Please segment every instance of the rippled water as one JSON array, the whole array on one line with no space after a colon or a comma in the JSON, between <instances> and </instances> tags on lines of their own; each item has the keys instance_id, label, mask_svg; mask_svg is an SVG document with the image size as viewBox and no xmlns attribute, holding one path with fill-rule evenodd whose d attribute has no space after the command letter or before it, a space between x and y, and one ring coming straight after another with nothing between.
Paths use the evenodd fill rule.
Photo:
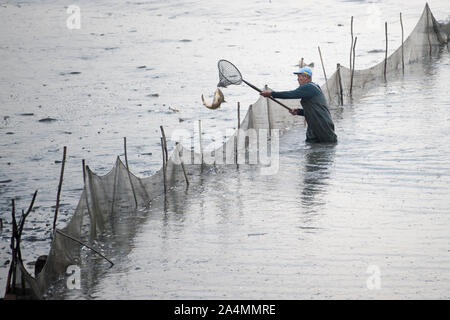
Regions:
<instances>
[{"instance_id":1,"label":"rippled water","mask_svg":"<svg viewBox=\"0 0 450 320\"><path fill-rule=\"evenodd\" d=\"M413 68L414 72L371 91L361 101L332 111L340 142L335 146L304 145L305 128L293 128L281 138L280 172L273 176L262 176L251 168L210 172L202 184L170 194L167 209L158 199L136 224L136 236L122 244L113 269L100 269L85 283L94 284L80 292L56 292L58 298L449 298L450 262L449 209L449 91L450 57L444 48L441 57ZM10 197L17 196L19 208L26 208L34 190L39 188L38 209L29 217L23 243L26 262L48 252L52 214L58 179L63 144L69 146L60 225L65 224L82 192L81 158L100 174L108 172L116 155L122 153L122 137L127 135L130 166L138 175L147 176L160 167L159 124L163 124L169 133L179 127L191 128L201 118L205 131L236 126L235 102L240 101L244 107L256 100L257 95L244 86L224 89L227 102L219 111L209 111L200 105L200 94L213 94L217 80L216 61L224 57L238 64L246 79L261 86L266 83L275 88L293 88L297 83L289 75L300 57L316 62L315 81L323 83L316 46L321 45L329 75L337 62L348 61L349 17L354 14L358 40L357 68L365 68L381 60L384 53L368 53L384 47L384 19L398 27L398 11L403 11L406 35L411 31L425 4L418 1L380 3L307 1L300 9L297 2L258 1L241 3L167 2L117 4L80 2L85 18L79 31L65 29L65 7L46 1L37 3L5 4L0 7L1 40L0 55L1 150L0 173L0 182L0 215L5 225L1 234L0 263L8 259ZM381 273L381 290L367 290L368 266L377 266ZM428 3L437 18L447 18L450 8L445 0ZM381 12L380 28L366 26L363 19L376 16ZM0 267L0 287L4 287L6 267ZM399 45L399 34L392 34L392 51ZM37 121L48 116L58 120L51 123ZM181 110L173 114L169 106Z\"/></svg>"}]
</instances>

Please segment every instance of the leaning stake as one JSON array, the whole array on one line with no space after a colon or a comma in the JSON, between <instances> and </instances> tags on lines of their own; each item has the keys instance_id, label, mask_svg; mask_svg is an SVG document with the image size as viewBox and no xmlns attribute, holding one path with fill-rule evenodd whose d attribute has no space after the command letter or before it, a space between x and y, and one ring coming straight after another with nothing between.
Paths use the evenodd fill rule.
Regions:
<instances>
[{"instance_id":1,"label":"leaning stake","mask_svg":"<svg viewBox=\"0 0 450 320\"><path fill-rule=\"evenodd\" d=\"M343 93L342 80L340 72L341 65L338 62L337 67L337 71L339 86L339 93L340 105L343 106Z\"/></svg>"},{"instance_id":2,"label":"leaning stake","mask_svg":"<svg viewBox=\"0 0 450 320\"><path fill-rule=\"evenodd\" d=\"M351 47L350 45L349 65L350 70L352 70L352 52L354 44L353 29L353 16L351 16Z\"/></svg>"},{"instance_id":3,"label":"leaning stake","mask_svg":"<svg viewBox=\"0 0 450 320\"><path fill-rule=\"evenodd\" d=\"M352 96L353 79L354 77L355 61L355 49L357 41L357 37L355 37L353 48L353 59L351 71L351 75L350 90L350 96Z\"/></svg>"},{"instance_id":4,"label":"leaning stake","mask_svg":"<svg viewBox=\"0 0 450 320\"><path fill-rule=\"evenodd\" d=\"M57 218L60 202L60 196L62 187L64 171L65 166L66 156L67 147L65 146L64 145L63 154L63 158L62 162L61 171L58 189L57 196L55 212L54 216L53 227L53 231L55 231L56 227Z\"/></svg>"},{"instance_id":5,"label":"leaning stake","mask_svg":"<svg viewBox=\"0 0 450 320\"><path fill-rule=\"evenodd\" d=\"M388 46L388 35L387 26L387 22L385 22L385 31L386 47L385 53L384 68L384 77L385 81L387 80L386 76L387 72L387 62Z\"/></svg>"},{"instance_id":6,"label":"leaning stake","mask_svg":"<svg viewBox=\"0 0 450 320\"><path fill-rule=\"evenodd\" d=\"M127 151L126 137L124 137L124 148L125 160L126 164L127 172L129 178L130 184L134 198L136 209L138 206L138 204L136 194L133 183L131 178L131 174L129 168L128 162ZM115 185L114 183L114 187L115 189Z\"/></svg>"},{"instance_id":7,"label":"leaning stake","mask_svg":"<svg viewBox=\"0 0 450 320\"><path fill-rule=\"evenodd\" d=\"M331 103L331 97L328 85L328 83L325 69L322 57L320 46L318 46L318 49L321 62L322 67L325 80L327 91L329 99L329 103Z\"/></svg>"},{"instance_id":8,"label":"leaning stake","mask_svg":"<svg viewBox=\"0 0 450 320\"><path fill-rule=\"evenodd\" d=\"M404 70L405 66L404 61L404 32L402 18L402 14L400 11L400 15L401 33L402 41L401 45L402 61L402 72L404 75Z\"/></svg>"},{"instance_id":9,"label":"leaning stake","mask_svg":"<svg viewBox=\"0 0 450 320\"><path fill-rule=\"evenodd\" d=\"M161 144L162 153L163 165L163 176L164 192L166 195L167 191L166 174L166 159L164 146L164 142L162 137L160 138Z\"/></svg>"}]
</instances>

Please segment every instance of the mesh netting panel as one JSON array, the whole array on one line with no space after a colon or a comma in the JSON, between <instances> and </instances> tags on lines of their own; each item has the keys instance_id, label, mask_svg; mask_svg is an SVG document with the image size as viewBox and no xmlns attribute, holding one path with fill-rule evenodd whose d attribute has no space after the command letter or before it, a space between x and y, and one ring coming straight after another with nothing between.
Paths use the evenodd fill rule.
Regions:
<instances>
[{"instance_id":1,"label":"mesh netting panel","mask_svg":"<svg viewBox=\"0 0 450 320\"><path fill-rule=\"evenodd\" d=\"M217 86L220 87L226 87L229 85L238 85L242 83L242 77L240 71L230 62L226 60L221 60L218 62L219 76L219 82Z\"/></svg>"}]
</instances>

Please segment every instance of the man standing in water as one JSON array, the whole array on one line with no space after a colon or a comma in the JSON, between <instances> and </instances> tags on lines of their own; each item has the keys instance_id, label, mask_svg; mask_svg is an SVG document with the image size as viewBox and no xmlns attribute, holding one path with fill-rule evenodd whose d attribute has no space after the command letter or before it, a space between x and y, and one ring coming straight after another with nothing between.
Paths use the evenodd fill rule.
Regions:
<instances>
[{"instance_id":1,"label":"man standing in water","mask_svg":"<svg viewBox=\"0 0 450 320\"><path fill-rule=\"evenodd\" d=\"M334 124L331 118L326 99L322 92L321 88L316 84L312 82L312 73L311 69L305 67L294 73L298 75L298 82L300 85L297 89L290 91L278 91L265 90L261 92L261 96L283 99L301 99L301 104L304 109L291 109L290 114L304 116L308 126L306 134L306 142L334 143L337 142L337 137L334 131Z\"/></svg>"}]
</instances>

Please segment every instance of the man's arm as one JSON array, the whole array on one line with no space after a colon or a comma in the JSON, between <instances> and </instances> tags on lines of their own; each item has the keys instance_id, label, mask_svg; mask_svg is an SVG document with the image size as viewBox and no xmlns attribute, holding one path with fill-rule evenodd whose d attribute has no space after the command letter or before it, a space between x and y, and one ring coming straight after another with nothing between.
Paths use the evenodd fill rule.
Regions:
<instances>
[{"instance_id":1,"label":"man's arm","mask_svg":"<svg viewBox=\"0 0 450 320\"><path fill-rule=\"evenodd\" d=\"M261 92L261 95L265 97L270 97L282 99L293 99L310 98L320 93L316 87L313 84L309 83L298 87L297 89L289 91L277 91L265 90Z\"/></svg>"}]
</instances>

